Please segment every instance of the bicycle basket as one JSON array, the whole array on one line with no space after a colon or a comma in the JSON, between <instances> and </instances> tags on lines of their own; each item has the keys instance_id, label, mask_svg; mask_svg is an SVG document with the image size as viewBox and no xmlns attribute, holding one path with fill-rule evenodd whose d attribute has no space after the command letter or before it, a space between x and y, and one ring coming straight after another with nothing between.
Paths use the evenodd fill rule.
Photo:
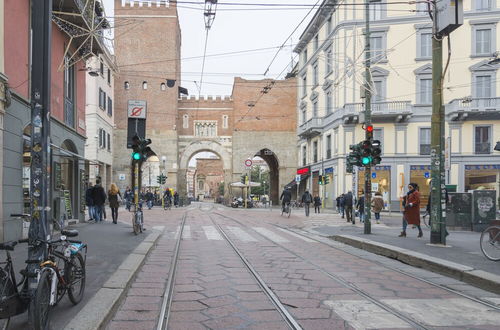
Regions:
<instances>
[{"instance_id":1,"label":"bicycle basket","mask_svg":"<svg viewBox=\"0 0 500 330\"><path fill-rule=\"evenodd\" d=\"M4 268L0 268L0 319L8 318L15 315L22 313L22 308L23 304L19 295L11 278L8 273Z\"/></svg>"}]
</instances>

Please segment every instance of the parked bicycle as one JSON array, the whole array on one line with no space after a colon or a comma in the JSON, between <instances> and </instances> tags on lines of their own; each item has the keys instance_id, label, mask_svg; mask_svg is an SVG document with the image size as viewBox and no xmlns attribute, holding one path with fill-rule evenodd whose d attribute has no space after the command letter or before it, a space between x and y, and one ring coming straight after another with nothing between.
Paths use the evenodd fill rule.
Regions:
<instances>
[{"instance_id":1,"label":"parked bicycle","mask_svg":"<svg viewBox=\"0 0 500 330\"><path fill-rule=\"evenodd\" d=\"M282 215L283 217L283 213L284 214L289 218L291 214L291 204L292 203L288 202L286 203L285 203L284 207L282 207L281 217Z\"/></svg>"},{"instance_id":2,"label":"parked bicycle","mask_svg":"<svg viewBox=\"0 0 500 330\"><path fill-rule=\"evenodd\" d=\"M40 269L35 273L30 274L27 267L20 272L22 276L21 282L17 282L10 253L18 243L28 243L28 239L0 243L0 250L5 250L7 256L6 261L0 263L0 319L7 319L4 329L8 327L11 317L29 311L29 320L35 330L44 330L48 328L50 311L63 297L67 292L70 301L75 305L79 303L83 297L85 286L85 265L87 246L80 241L68 240L67 237L74 237L78 235L78 230L62 230L60 238L49 241L38 239L35 244L46 244L48 248L48 256L46 260L40 263ZM29 278L35 276L38 280L38 285L33 298L28 292ZM38 260L27 260L26 263L38 263Z\"/></svg>"},{"instance_id":3,"label":"parked bicycle","mask_svg":"<svg viewBox=\"0 0 500 330\"><path fill-rule=\"evenodd\" d=\"M139 200L138 204L134 206L134 213L132 219L132 225L134 234L137 235L140 233L142 233L144 229L143 224L143 212L142 207L143 209L143 201Z\"/></svg>"},{"instance_id":4,"label":"parked bicycle","mask_svg":"<svg viewBox=\"0 0 500 330\"><path fill-rule=\"evenodd\" d=\"M486 258L493 261L500 261L500 226L493 225L488 227L481 233L480 242L480 247L482 251Z\"/></svg>"}]
</instances>

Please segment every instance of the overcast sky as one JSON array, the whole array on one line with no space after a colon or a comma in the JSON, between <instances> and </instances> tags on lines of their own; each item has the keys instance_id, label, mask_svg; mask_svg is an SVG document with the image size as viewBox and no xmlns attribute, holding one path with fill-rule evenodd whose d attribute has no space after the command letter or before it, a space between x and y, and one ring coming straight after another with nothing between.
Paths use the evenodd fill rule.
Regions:
<instances>
[{"instance_id":1,"label":"overcast sky","mask_svg":"<svg viewBox=\"0 0 500 330\"><path fill-rule=\"evenodd\" d=\"M224 5L224 3L239 4L316 4L319 0L220 0L216 10L216 15L212 26L208 33L207 55L246 51L239 54L206 57L203 78L201 78L202 64L202 59L184 59L188 57L203 56L206 32L204 18L204 0L179 0L178 7L182 37L181 61L182 73L182 86L187 88L190 95L230 95L234 77L242 77L248 79L281 78L289 71L292 53L292 43L295 44L314 13L314 10L288 41L277 57L266 76L263 75L277 51L277 47L281 46L311 8L291 8L277 7ZM113 0L104 0L107 15L113 17ZM201 80L201 94L198 88Z\"/></svg>"}]
</instances>

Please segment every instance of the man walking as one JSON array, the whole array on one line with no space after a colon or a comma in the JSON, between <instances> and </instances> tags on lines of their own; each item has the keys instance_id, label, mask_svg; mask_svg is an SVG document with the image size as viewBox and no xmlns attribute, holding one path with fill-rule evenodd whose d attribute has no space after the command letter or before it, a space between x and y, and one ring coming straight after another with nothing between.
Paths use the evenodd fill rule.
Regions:
<instances>
[{"instance_id":1,"label":"man walking","mask_svg":"<svg viewBox=\"0 0 500 330\"><path fill-rule=\"evenodd\" d=\"M347 221L348 222L353 222L353 213L352 215L353 207L353 197L351 192L349 191L344 197L344 205Z\"/></svg>"},{"instance_id":2,"label":"man walking","mask_svg":"<svg viewBox=\"0 0 500 330\"><path fill-rule=\"evenodd\" d=\"M98 178L96 181L96 185L92 188L92 197L94 204L94 210L95 222L101 222L103 218L103 210L106 199L106 194L102 186L101 187L101 182Z\"/></svg>"},{"instance_id":3,"label":"man walking","mask_svg":"<svg viewBox=\"0 0 500 330\"><path fill-rule=\"evenodd\" d=\"M317 195L314 197L314 201L315 213L320 213L321 202L321 198Z\"/></svg>"},{"instance_id":4,"label":"man walking","mask_svg":"<svg viewBox=\"0 0 500 330\"><path fill-rule=\"evenodd\" d=\"M88 221L93 221L95 220L95 216L94 203L92 196L93 187L91 183L90 183L85 193L85 199L87 207L88 207L89 219Z\"/></svg>"},{"instance_id":5,"label":"man walking","mask_svg":"<svg viewBox=\"0 0 500 330\"><path fill-rule=\"evenodd\" d=\"M307 217L309 216L310 204L313 200L312 196L307 189L302 196L302 203L304 203L305 213Z\"/></svg>"},{"instance_id":6,"label":"man walking","mask_svg":"<svg viewBox=\"0 0 500 330\"><path fill-rule=\"evenodd\" d=\"M358 211L360 219L360 222L364 223L365 200L364 193L363 191L356 204L356 207ZM353 217L353 225L355 222L355 217Z\"/></svg>"}]
</instances>

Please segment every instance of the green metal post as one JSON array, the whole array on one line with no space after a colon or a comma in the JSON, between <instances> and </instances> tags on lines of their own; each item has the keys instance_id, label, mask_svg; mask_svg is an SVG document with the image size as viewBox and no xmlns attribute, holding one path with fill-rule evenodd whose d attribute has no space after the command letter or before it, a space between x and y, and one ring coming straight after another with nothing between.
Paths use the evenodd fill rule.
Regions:
<instances>
[{"instance_id":1,"label":"green metal post","mask_svg":"<svg viewBox=\"0 0 500 330\"><path fill-rule=\"evenodd\" d=\"M370 32L369 9L369 0L365 0L365 17L366 21L365 36L365 80L365 126L371 125L371 88L370 55ZM364 212L365 210L364 229L364 234L371 234L371 221L370 223L371 215L371 164L367 164L365 168L365 186L364 190L365 202ZM372 138L370 134L367 130L365 134L366 139Z\"/></svg>"}]
</instances>

